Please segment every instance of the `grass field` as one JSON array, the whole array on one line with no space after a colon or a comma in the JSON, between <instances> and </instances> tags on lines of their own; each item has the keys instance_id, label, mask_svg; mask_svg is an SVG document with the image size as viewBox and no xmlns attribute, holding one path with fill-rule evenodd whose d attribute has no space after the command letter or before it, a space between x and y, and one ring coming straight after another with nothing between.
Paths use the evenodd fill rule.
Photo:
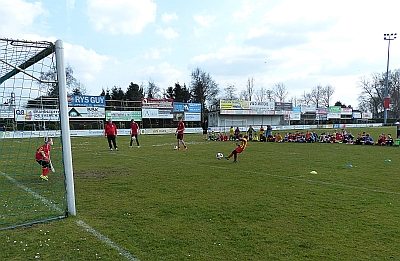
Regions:
<instances>
[{"instance_id":1,"label":"grass field","mask_svg":"<svg viewBox=\"0 0 400 261\"><path fill-rule=\"evenodd\" d=\"M240 155L238 163L214 158L217 152L229 153L236 145L231 142L205 142L200 135L186 135L189 151L174 151L175 137L171 135L155 136L140 136L141 148L128 148L129 138L125 136L118 137L119 151L108 152L105 138L72 138L77 210L78 216L24 228L0 231L0 260L132 260L136 258L140 260L400 260L400 147L363 146L339 144L250 143L245 152ZM369 129L375 140L379 132L390 132L395 135L395 128L387 129ZM50 188L57 178L51 175L47 184ZM314 170L318 174L310 174Z\"/></svg>"}]
</instances>

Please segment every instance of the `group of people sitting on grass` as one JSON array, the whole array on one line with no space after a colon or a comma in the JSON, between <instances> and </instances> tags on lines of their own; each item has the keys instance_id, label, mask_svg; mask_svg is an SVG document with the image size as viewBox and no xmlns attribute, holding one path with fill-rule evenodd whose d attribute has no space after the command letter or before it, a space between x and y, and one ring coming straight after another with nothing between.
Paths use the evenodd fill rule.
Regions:
<instances>
[{"instance_id":1,"label":"group of people sitting on grass","mask_svg":"<svg viewBox=\"0 0 400 261\"><path fill-rule=\"evenodd\" d=\"M274 142L286 142L309 143L313 143L317 142L322 143L339 143L361 145L371 145L390 146L394 145L394 140L391 134L380 134L376 142L370 134L365 132L359 133L356 137L352 135L352 133L345 130L339 130L331 133L329 132L323 132L319 135L314 131L309 131L301 132L303 131L288 132L282 135L280 132L272 133L272 129L269 125L265 131L262 126L259 131L256 131L250 126L246 134L247 134L249 141ZM238 127L235 129L231 127L229 134L223 132L217 133L213 131L209 133L209 140L222 141L236 141L241 132Z\"/></svg>"}]
</instances>

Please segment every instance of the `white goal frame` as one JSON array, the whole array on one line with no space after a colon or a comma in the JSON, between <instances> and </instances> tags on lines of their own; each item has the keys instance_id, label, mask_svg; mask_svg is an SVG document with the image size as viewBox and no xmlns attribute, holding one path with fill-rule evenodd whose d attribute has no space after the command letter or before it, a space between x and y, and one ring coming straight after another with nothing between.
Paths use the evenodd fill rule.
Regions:
<instances>
[{"instance_id":1,"label":"white goal frame","mask_svg":"<svg viewBox=\"0 0 400 261\"><path fill-rule=\"evenodd\" d=\"M64 49L62 40L57 40L54 44L46 42L49 46L26 61L23 62L19 65L13 65L0 57L0 63L6 64L13 69L8 72L0 78L0 84L19 73L22 73L41 83L56 83L59 90L59 104L61 128L62 156L64 167L67 210L67 215L76 216L75 194L72 159L70 134L68 108L67 92L66 79L66 75L64 59ZM45 81L34 76L24 70L51 54L55 52L57 77L56 81ZM41 42L37 42L17 40L7 39L0 39L3 40L8 41L22 45L26 44L27 45L34 43L43 43Z\"/></svg>"}]
</instances>

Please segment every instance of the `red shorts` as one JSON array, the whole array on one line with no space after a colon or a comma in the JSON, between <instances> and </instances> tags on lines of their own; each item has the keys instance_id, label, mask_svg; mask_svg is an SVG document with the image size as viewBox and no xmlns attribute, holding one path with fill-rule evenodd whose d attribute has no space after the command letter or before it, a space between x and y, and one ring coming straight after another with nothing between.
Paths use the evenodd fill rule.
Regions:
<instances>
[{"instance_id":1,"label":"red shorts","mask_svg":"<svg viewBox=\"0 0 400 261\"><path fill-rule=\"evenodd\" d=\"M184 134L182 133L178 133L177 136L178 141L179 140L183 140L183 138Z\"/></svg>"},{"instance_id":2,"label":"red shorts","mask_svg":"<svg viewBox=\"0 0 400 261\"><path fill-rule=\"evenodd\" d=\"M240 153L244 150L243 149L242 147L238 147L234 150L238 153Z\"/></svg>"}]
</instances>

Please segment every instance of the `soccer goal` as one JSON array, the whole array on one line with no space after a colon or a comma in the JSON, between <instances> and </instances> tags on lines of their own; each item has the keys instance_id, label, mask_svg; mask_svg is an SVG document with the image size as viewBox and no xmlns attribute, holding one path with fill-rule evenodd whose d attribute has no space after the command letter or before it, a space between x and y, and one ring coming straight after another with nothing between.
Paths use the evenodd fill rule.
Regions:
<instances>
[{"instance_id":1,"label":"soccer goal","mask_svg":"<svg viewBox=\"0 0 400 261\"><path fill-rule=\"evenodd\" d=\"M67 101L66 78L64 61L63 44L61 40L55 42L14 40L0 38L0 188L0 230L63 218L69 215L76 215L73 175ZM43 156L47 163L39 165L36 158L38 149L50 138L54 139L50 151L50 155Z\"/></svg>"}]
</instances>

